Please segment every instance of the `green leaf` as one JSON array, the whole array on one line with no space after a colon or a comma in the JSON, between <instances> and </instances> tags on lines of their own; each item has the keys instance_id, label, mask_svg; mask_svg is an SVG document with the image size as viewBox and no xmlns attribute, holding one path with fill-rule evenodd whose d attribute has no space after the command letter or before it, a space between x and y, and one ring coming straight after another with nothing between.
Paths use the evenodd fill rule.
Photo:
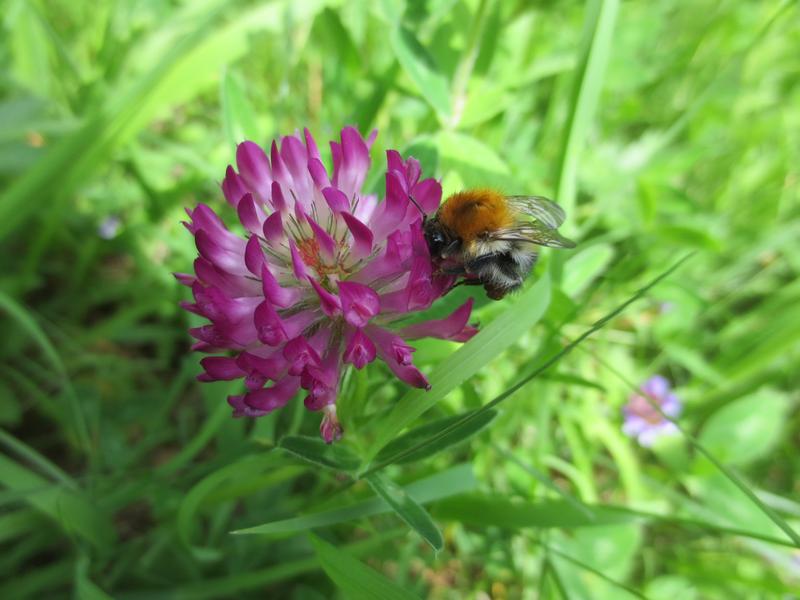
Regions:
<instances>
[{"instance_id":1,"label":"green leaf","mask_svg":"<svg viewBox=\"0 0 800 600\"><path fill-rule=\"evenodd\" d=\"M462 421L468 421L495 407L517 392L528 383L546 371L583 342L586 339L601 329L609 322L623 312L630 305L640 299L652 288L666 278L693 255L689 253L638 291L632 296L598 321L562 349L543 362L528 375L476 411L463 414L458 421L438 432L432 434L430 438L419 443L413 450L421 449L426 445L435 444L442 438L449 434L450 429L460 425ZM385 463L381 465L370 465L359 474L363 476L384 467ZM480 337L480 333L467 344L467 347ZM506 317L513 313L507 312L501 318ZM444 361L441 365L445 365L448 361ZM464 347L459 352L468 348ZM390 420L394 412L389 416ZM491 325L484 332L490 329Z\"/></svg>"},{"instance_id":2,"label":"green leaf","mask_svg":"<svg viewBox=\"0 0 800 600\"><path fill-rule=\"evenodd\" d=\"M636 517L618 511L606 510L602 507L583 505L579 507L568 501L545 501L534 503L510 500L507 496L475 494L469 494L442 500L432 505L432 511L438 518L459 521L466 524L484 527L493 526L514 530L532 527L537 528L576 528L630 522Z\"/></svg>"},{"instance_id":3,"label":"green leaf","mask_svg":"<svg viewBox=\"0 0 800 600\"><path fill-rule=\"evenodd\" d=\"M255 109L247 96L241 77L233 71L226 70L221 83L221 104L224 126L229 143L234 147L245 140L261 141L261 136Z\"/></svg>"},{"instance_id":4,"label":"green leaf","mask_svg":"<svg viewBox=\"0 0 800 600\"><path fill-rule=\"evenodd\" d=\"M574 212L577 184L577 170L582 147L586 140L598 101L606 67L611 53L612 37L620 0L592 0L588 4L584 27L583 38L570 99L570 105L561 152L556 197L568 215ZM571 226L569 220L565 225L568 230Z\"/></svg>"},{"instance_id":5,"label":"green leaf","mask_svg":"<svg viewBox=\"0 0 800 600\"><path fill-rule=\"evenodd\" d=\"M88 427L82 406L75 393L66 368L58 352L46 334L39 325L35 317L26 308L4 293L0 291L0 309L9 314L19 327L26 331L42 352L61 379L71 412L72 424L77 438L81 446L86 450L90 449L91 445Z\"/></svg>"},{"instance_id":6,"label":"green leaf","mask_svg":"<svg viewBox=\"0 0 800 600\"><path fill-rule=\"evenodd\" d=\"M730 404L717 411L704 426L699 436L699 441L722 462L733 465L743 466L764 457L780 443L789 405L787 398L774 390L764 389Z\"/></svg>"},{"instance_id":7,"label":"green leaf","mask_svg":"<svg viewBox=\"0 0 800 600\"><path fill-rule=\"evenodd\" d=\"M581 248L569 257L562 282L562 290L569 296L573 298L577 297L584 292L587 288L606 268L613 258L615 249L609 244L597 244Z\"/></svg>"},{"instance_id":8,"label":"green leaf","mask_svg":"<svg viewBox=\"0 0 800 600\"><path fill-rule=\"evenodd\" d=\"M114 536L114 528L107 514L96 506L80 491L66 487L63 483L59 484L53 483L4 455L0 455L0 484L15 493L23 500L57 522L69 535L77 535L99 548L105 548L110 545Z\"/></svg>"},{"instance_id":9,"label":"green leaf","mask_svg":"<svg viewBox=\"0 0 800 600\"><path fill-rule=\"evenodd\" d=\"M419 534L437 552L443 548L444 541L441 533L425 509L420 505L403 489L381 474L373 473L366 478L373 490L385 500L400 518Z\"/></svg>"},{"instance_id":10,"label":"green leaf","mask_svg":"<svg viewBox=\"0 0 800 600\"><path fill-rule=\"evenodd\" d=\"M394 440L381 450L374 461L377 465L384 464L402 464L421 460L466 440L480 431L491 423L497 415L497 411L487 411L473 419L456 426L462 416L453 416L440 419L413 429ZM440 439L435 443L420 449L415 449L421 442L428 439L430 435L446 428L450 428L447 435Z\"/></svg>"},{"instance_id":11,"label":"green leaf","mask_svg":"<svg viewBox=\"0 0 800 600\"><path fill-rule=\"evenodd\" d=\"M389 512L392 508L380 497L375 497L338 508L325 510L294 518L276 521L245 529L231 532L235 534L277 534L294 533L354 520ZM450 496L474 490L477 485L470 465L462 464L405 486L405 491L421 505Z\"/></svg>"},{"instance_id":12,"label":"green leaf","mask_svg":"<svg viewBox=\"0 0 800 600\"><path fill-rule=\"evenodd\" d=\"M439 71L433 60L411 31L402 26L393 28L389 35L389 40L398 61L410 78L417 86L421 94L436 112L440 120L444 121L449 117L451 110L451 102L448 82L446 77Z\"/></svg>"},{"instance_id":13,"label":"green leaf","mask_svg":"<svg viewBox=\"0 0 800 600\"><path fill-rule=\"evenodd\" d=\"M326 573L341 590L350 598L357 600L409 600L418 599L416 595L400 587L378 572L362 563L345 551L341 550L313 535L309 535L321 566Z\"/></svg>"},{"instance_id":14,"label":"green leaf","mask_svg":"<svg viewBox=\"0 0 800 600\"><path fill-rule=\"evenodd\" d=\"M458 173L467 185L476 187L491 185L507 188L512 185L511 172L505 161L499 156L495 150L471 136L461 133L449 131L443 131L434 138L443 168L451 169Z\"/></svg>"},{"instance_id":15,"label":"green leaf","mask_svg":"<svg viewBox=\"0 0 800 600\"><path fill-rule=\"evenodd\" d=\"M369 461L405 427L465 381L487 365L494 358L514 344L517 339L539 321L550 302L550 280L546 275L517 297L516 302L501 315L452 355L441 362L428 378L432 387L429 391L413 390L405 394L398 402L390 414L380 421L374 440L366 454L365 461Z\"/></svg>"},{"instance_id":16,"label":"green leaf","mask_svg":"<svg viewBox=\"0 0 800 600\"><path fill-rule=\"evenodd\" d=\"M289 454L315 465L339 471L353 471L357 469L360 463L358 457L342 444L326 444L320 437L298 436L286 436L280 440L278 446Z\"/></svg>"}]
</instances>

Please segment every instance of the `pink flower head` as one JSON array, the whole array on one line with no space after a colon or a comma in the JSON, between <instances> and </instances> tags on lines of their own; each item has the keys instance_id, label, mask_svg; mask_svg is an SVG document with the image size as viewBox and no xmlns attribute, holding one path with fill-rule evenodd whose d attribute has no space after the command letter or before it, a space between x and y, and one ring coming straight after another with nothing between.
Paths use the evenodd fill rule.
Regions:
<instances>
[{"instance_id":1,"label":"pink flower head","mask_svg":"<svg viewBox=\"0 0 800 600\"><path fill-rule=\"evenodd\" d=\"M636 438L642 447L651 447L657 439L663 436L676 434L678 430L675 424L665 418L653 405L658 406L664 414L671 418L675 418L679 416L682 410L682 406L678 398L672 393L669 381L660 375L654 375L645 382L640 388L640 393L632 394L623 409L624 420L623 431L626 435Z\"/></svg>"},{"instance_id":2,"label":"pink flower head","mask_svg":"<svg viewBox=\"0 0 800 600\"><path fill-rule=\"evenodd\" d=\"M199 255L194 264L195 275L177 274L178 280L192 289L195 302L183 304L186 309L207 318L211 323L189 331L197 341L193 348L213 355L201 360L205 372L198 377L203 381L244 379L245 393L227 398L235 416L261 416L285 405L301 388L306 391L305 406L311 411L323 411L321 434L329 444L343 435L334 409L343 367L351 365L359 370L379 357L400 380L417 387L429 388L428 380L414 365L408 340L427 336L466 342L476 331L467 324L472 305L470 300L446 318L397 329L393 324L413 311L425 310L454 284L454 277L434 273L422 230L420 213L409 200L410 194L427 213L435 211L441 200L441 185L433 179L420 180L421 167L413 157L404 161L396 151L387 151L386 196L382 202L362 190L370 164L369 148L376 134L365 140L354 127L347 127L341 131L341 142L330 142L334 173L327 172L310 132L273 141L269 153L250 140L237 146L236 167L228 166L222 185L223 194L237 212L246 237L231 232L212 209L202 204L190 211L186 227L194 236Z\"/></svg>"}]
</instances>

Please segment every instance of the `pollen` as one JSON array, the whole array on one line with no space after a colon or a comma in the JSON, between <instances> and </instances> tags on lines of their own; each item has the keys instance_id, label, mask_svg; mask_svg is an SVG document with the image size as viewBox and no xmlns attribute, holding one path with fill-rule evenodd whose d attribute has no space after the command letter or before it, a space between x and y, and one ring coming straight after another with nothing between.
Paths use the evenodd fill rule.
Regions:
<instances>
[{"instance_id":1,"label":"pollen","mask_svg":"<svg viewBox=\"0 0 800 600\"><path fill-rule=\"evenodd\" d=\"M452 231L465 242L469 243L482 234L487 232L505 228L513 224L514 216L503 194L492 189L478 189L459 192L449 197L439 211L439 219L443 225Z\"/></svg>"}]
</instances>

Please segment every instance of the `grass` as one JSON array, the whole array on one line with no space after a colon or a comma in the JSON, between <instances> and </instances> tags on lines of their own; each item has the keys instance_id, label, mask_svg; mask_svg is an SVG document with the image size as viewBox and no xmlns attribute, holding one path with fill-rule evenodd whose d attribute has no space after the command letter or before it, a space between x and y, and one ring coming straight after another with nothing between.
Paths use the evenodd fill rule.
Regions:
<instances>
[{"instance_id":1,"label":"grass","mask_svg":"<svg viewBox=\"0 0 800 600\"><path fill-rule=\"evenodd\" d=\"M515 598L787 598L800 584L800 463L797 458L800 341L800 171L800 103L797 6L790 2L503 2L492 0L253 2L146 3L9 1L4 12L0 115L0 596L104 598L346 597ZM236 383L199 384L187 329L198 323L177 306L185 294L170 273L188 270L197 250L180 224L184 207L207 201L231 220L217 186L241 138L261 141L307 126L322 144L346 124L378 131L369 186L380 192L384 149L415 155L448 192L475 185L555 196L566 209L576 251L547 253L525 290L496 304L462 287L433 308L440 316L472 294L484 334L465 346L422 339L415 357L435 385L430 393L410 392L377 364L346 377L339 404L348 436L332 450L317 439L318 419L296 402L253 423L230 419L224 396L239 390ZM655 373L668 377L684 404L678 433L647 450L623 434L621 408L633 390Z\"/></svg>"}]
</instances>

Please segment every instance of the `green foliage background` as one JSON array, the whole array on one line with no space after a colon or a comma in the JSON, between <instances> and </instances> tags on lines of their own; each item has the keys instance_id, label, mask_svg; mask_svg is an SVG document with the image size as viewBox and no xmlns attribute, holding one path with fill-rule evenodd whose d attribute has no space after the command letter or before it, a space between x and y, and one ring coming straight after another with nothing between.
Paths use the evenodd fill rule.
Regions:
<instances>
[{"instance_id":1,"label":"green foliage background","mask_svg":"<svg viewBox=\"0 0 800 600\"><path fill-rule=\"evenodd\" d=\"M275 597L288 598L779 598L800 590L799 502L800 226L800 16L794 2L751 1L479 0L234 2L6 0L2 5L0 132L0 579L0 597L155 598ZM307 126L322 145L347 124L378 131L370 186L380 190L384 148L419 157L427 174L442 178L446 194L469 184L555 196L568 212L568 234L581 242L573 253L547 254L527 290L496 304L479 299L475 315L489 334L462 348L446 342L421 342L416 357L435 385L431 394L410 393L377 364L346 379L340 403L348 437L332 450L316 440L318 419L296 403L255 423L231 419L224 398L237 384L196 384L199 357L188 353L190 316L176 307L185 294L170 273L188 270L196 250L180 223L184 207L207 201L233 221L217 187L240 139L267 142L277 135ZM621 407L635 387L655 372L670 378L685 404L681 433L646 451L621 433ZM690 250L694 256L491 412L475 412L539 367ZM443 311L475 291L460 289L434 310Z\"/></svg>"}]
</instances>

